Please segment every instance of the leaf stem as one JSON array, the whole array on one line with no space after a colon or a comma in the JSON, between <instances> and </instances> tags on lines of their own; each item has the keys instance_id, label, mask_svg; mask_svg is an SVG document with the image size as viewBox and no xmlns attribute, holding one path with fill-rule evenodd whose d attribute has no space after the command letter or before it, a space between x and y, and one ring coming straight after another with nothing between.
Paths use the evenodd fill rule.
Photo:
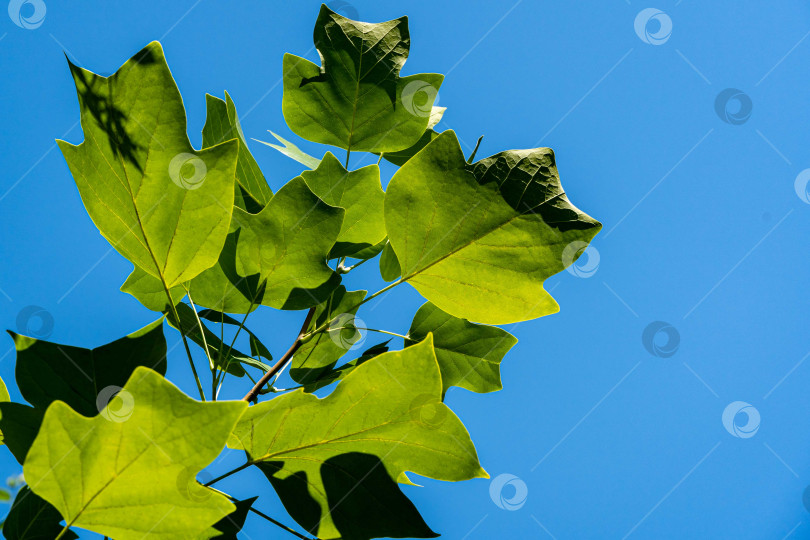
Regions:
<instances>
[{"instance_id":1,"label":"leaf stem","mask_svg":"<svg viewBox=\"0 0 810 540\"><path fill-rule=\"evenodd\" d=\"M384 330L371 328L361 327L339 327L337 328L329 328L329 331L333 331L347 329L365 330L366 331L380 333L397 337L404 339L402 340L407 340L411 339L408 336Z\"/></svg>"},{"instance_id":2,"label":"leaf stem","mask_svg":"<svg viewBox=\"0 0 810 540\"><path fill-rule=\"evenodd\" d=\"M289 533L303 540L319 540L316 538L311 538L307 536L301 534L284 524L263 513L256 509L251 506L249 510L259 516L270 522L283 529Z\"/></svg>"},{"instance_id":3,"label":"leaf stem","mask_svg":"<svg viewBox=\"0 0 810 540\"><path fill-rule=\"evenodd\" d=\"M183 331L178 312L164 279L161 277L161 282L169 302L168 302L173 315L181 335L182 340L186 351L189 363L200 395L201 401L206 401L201 382L194 363L192 354L184 331Z\"/></svg>"},{"instance_id":4,"label":"leaf stem","mask_svg":"<svg viewBox=\"0 0 810 540\"><path fill-rule=\"evenodd\" d=\"M252 299L244 316L238 327L233 339L224 358L225 364L224 369L222 369L222 376L217 385L221 388L227 375L227 370L230 364L231 359L231 355L237 339L246 322L247 317L251 312L254 305L255 301Z\"/></svg>"},{"instance_id":5,"label":"leaf stem","mask_svg":"<svg viewBox=\"0 0 810 540\"><path fill-rule=\"evenodd\" d=\"M259 392L271 378L283 368L300 346L315 312L315 307L311 307L308 312L297 338L285 354L281 357L277 363L270 368L259 380L254 387L241 399L244 401L253 401L258 396Z\"/></svg>"},{"instance_id":6,"label":"leaf stem","mask_svg":"<svg viewBox=\"0 0 810 540\"><path fill-rule=\"evenodd\" d=\"M253 463L249 461L244 464L215 478L212 480L203 484L205 487L209 487L213 484L218 482L230 476L247 468L253 464Z\"/></svg>"},{"instance_id":7,"label":"leaf stem","mask_svg":"<svg viewBox=\"0 0 810 540\"><path fill-rule=\"evenodd\" d=\"M344 167L347 171L349 167L349 160L351 152L350 148L351 147L347 148L347 152L346 156L345 165Z\"/></svg>"}]
</instances>

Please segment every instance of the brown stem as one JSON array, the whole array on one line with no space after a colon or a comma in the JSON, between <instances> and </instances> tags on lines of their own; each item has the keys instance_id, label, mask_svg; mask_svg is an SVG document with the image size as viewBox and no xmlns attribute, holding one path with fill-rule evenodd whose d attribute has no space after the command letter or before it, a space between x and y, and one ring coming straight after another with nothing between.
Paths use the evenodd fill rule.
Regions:
<instances>
[{"instance_id":1,"label":"brown stem","mask_svg":"<svg viewBox=\"0 0 810 540\"><path fill-rule=\"evenodd\" d=\"M305 335L315 312L315 307L312 307L308 312L301 329L295 341L285 354L281 357L277 363L270 368L254 386L242 399L244 401L253 401L258 395L260 390L268 383L270 379L282 369L302 344L301 338Z\"/></svg>"}]
</instances>

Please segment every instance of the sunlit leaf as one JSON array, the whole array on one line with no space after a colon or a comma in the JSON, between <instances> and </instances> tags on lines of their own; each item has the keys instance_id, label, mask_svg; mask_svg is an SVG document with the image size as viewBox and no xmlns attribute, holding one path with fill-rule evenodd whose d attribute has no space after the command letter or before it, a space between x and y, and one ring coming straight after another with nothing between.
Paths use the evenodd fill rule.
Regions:
<instances>
[{"instance_id":1,"label":"sunlit leaf","mask_svg":"<svg viewBox=\"0 0 810 540\"><path fill-rule=\"evenodd\" d=\"M359 251L373 247L383 240L386 236L383 213L384 193L381 186L379 166L372 165L348 172L333 154L328 151L315 171L304 171L301 175L312 192L329 205L344 208L345 215L339 236L335 245L330 252L329 258L352 256Z\"/></svg>"},{"instance_id":2,"label":"sunlit leaf","mask_svg":"<svg viewBox=\"0 0 810 540\"><path fill-rule=\"evenodd\" d=\"M426 73L404 77L398 76L409 54L410 38L406 17L377 24L351 21L323 5L314 30L314 42L320 54L322 66L288 53L283 60L284 84L282 108L285 119L291 130L305 139L356 151L391 152L405 149L416 143L426 130L434 101L443 79L443 75Z\"/></svg>"},{"instance_id":3,"label":"sunlit leaf","mask_svg":"<svg viewBox=\"0 0 810 540\"><path fill-rule=\"evenodd\" d=\"M436 479L454 481L488 476L479 464L475 450L461 421L441 401L442 385L431 337L421 343L400 351L383 353L355 369L323 400L299 390L251 407L235 428L229 446L246 449L249 461L259 466L271 482L291 516L306 529L319 538L431 537L436 536L423 522L413 506L396 487L395 480L405 479L405 471Z\"/></svg>"},{"instance_id":4,"label":"sunlit leaf","mask_svg":"<svg viewBox=\"0 0 810 540\"><path fill-rule=\"evenodd\" d=\"M561 187L552 150L547 148L507 151L468 165L453 131L446 131L401 167L390 181L386 194L385 217L389 240L401 266L403 278L440 309L454 316L491 324L503 324L526 320L557 312L560 306L543 288L543 281L574 261L563 259L563 252L572 241L587 244L601 228L601 224L580 211L569 202Z\"/></svg>"},{"instance_id":5,"label":"sunlit leaf","mask_svg":"<svg viewBox=\"0 0 810 540\"><path fill-rule=\"evenodd\" d=\"M434 106L431 111L426 131L424 133L415 144L406 149L395 152L386 152L381 156L386 160L400 167L440 134L432 129L440 122L447 107L438 107Z\"/></svg>"},{"instance_id":6,"label":"sunlit leaf","mask_svg":"<svg viewBox=\"0 0 810 540\"><path fill-rule=\"evenodd\" d=\"M492 392L502 389L500 374L500 362L508 351L517 343L517 339L506 331L496 327L471 323L466 320L457 318L442 311L428 301L416 312L408 334L410 340L406 341L406 346L410 346L424 339L432 333L434 346L442 377L443 393L451 386L456 386L480 393Z\"/></svg>"},{"instance_id":7,"label":"sunlit leaf","mask_svg":"<svg viewBox=\"0 0 810 540\"><path fill-rule=\"evenodd\" d=\"M268 130L269 133L279 141L281 145L274 144L256 139L253 140L260 143L275 149L281 153L305 166L310 169L316 169L320 163L320 160L305 153L295 145L273 132Z\"/></svg>"},{"instance_id":8,"label":"sunlit leaf","mask_svg":"<svg viewBox=\"0 0 810 540\"><path fill-rule=\"evenodd\" d=\"M125 281L120 290L132 296L148 309L158 312L163 312L170 309L168 299L163 285L159 279L149 274L136 265L135 268ZM180 303L187 293L182 286L176 286L169 290L174 305Z\"/></svg>"},{"instance_id":9,"label":"sunlit leaf","mask_svg":"<svg viewBox=\"0 0 810 540\"><path fill-rule=\"evenodd\" d=\"M87 419L62 402L56 401L48 408L40 431L25 460L24 475L35 493L55 506L69 524L120 540L151 538L163 539L194 538L210 533L212 526L235 509L226 497L197 483L194 476L217 457L234 425L247 406L246 402L219 402L199 403L188 397L157 373L142 367L136 370L119 395L97 416Z\"/></svg>"},{"instance_id":10,"label":"sunlit leaf","mask_svg":"<svg viewBox=\"0 0 810 540\"><path fill-rule=\"evenodd\" d=\"M111 77L103 77L71 64L70 68L77 88L85 141L78 146L58 141L78 187L83 202L95 225L118 252L148 273L163 280L168 288L193 278L216 262L227 235L234 199L234 179L239 142L232 141L201 151L192 149L186 131L186 119L182 99L167 65L160 44L154 41L128 61Z\"/></svg>"}]
</instances>

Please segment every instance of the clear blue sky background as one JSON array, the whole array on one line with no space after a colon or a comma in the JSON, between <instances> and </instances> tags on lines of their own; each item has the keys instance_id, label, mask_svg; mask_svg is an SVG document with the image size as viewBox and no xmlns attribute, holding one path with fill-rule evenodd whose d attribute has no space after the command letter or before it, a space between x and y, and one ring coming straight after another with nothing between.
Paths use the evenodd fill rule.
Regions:
<instances>
[{"instance_id":1,"label":"clear blue sky background","mask_svg":"<svg viewBox=\"0 0 810 540\"><path fill-rule=\"evenodd\" d=\"M591 3L421 1L404 3L356 1L342 10L373 22L410 15L412 45L405 74L434 71L447 74L438 103L449 108L440 129L453 128L468 147L484 133L480 157L511 148L554 147L564 187L576 204L605 224L594 244L600 264L587 278L564 272L546 282L563 308L559 314L509 328L521 340L503 362L504 391L483 396L453 388L446 400L466 423L488 473L518 476L500 495L510 500L524 483L528 494L519 510L503 510L492 500L487 479L455 484L424 480L424 488L406 488L431 526L449 539L530 538L810 538L810 517L801 497L810 480L810 388L807 243L810 232L810 206L797 195L794 180L810 163L810 6L798 0L775 2L662 0L653 6L666 13L648 24L642 40L633 28L637 14L651 5L632 0ZM296 141L281 116L281 59L286 51L318 59L311 47L318 2L217 1L128 3L91 0L69 4L47 0L47 16L39 29L25 30L0 16L0 87L3 134L0 138L0 325L16 330L18 314L28 305L42 306L55 320L50 340L95 347L147 324L154 316L118 289L131 268L94 229L53 139L81 142L76 96L62 51L84 67L107 75L152 39L160 39L187 106L191 141L199 146L206 93L232 93L248 137L266 138L268 128ZM404 333L421 298L405 285L359 314L367 323ZM252 317L252 326L279 355L288 347L303 314L269 313ZM262 493L257 507L291 524L266 480L255 471L220 486L238 496ZM722 424L723 411L735 400L751 404L762 420L752 437L734 437ZM301 167L268 148L253 144L254 153L274 189L296 175ZM644 329L653 321L667 321L679 338L676 352L666 357L651 355L641 340ZM726 88L738 88L752 103L751 117L735 126L716 113L715 98ZM170 356L170 378L192 393L181 347ZM13 381L12 342L2 338L0 377ZM382 285L370 263L347 283ZM264 538L265 522L251 518L244 538ZM19 469L6 451L0 453L0 469L7 477ZM239 455L228 455L211 470L222 472L241 462ZM734 99L724 109L732 119L746 114ZM654 337L660 350L668 351L665 331ZM236 398L245 390L240 381L226 393ZM314 155L327 149L301 142Z\"/></svg>"}]
</instances>

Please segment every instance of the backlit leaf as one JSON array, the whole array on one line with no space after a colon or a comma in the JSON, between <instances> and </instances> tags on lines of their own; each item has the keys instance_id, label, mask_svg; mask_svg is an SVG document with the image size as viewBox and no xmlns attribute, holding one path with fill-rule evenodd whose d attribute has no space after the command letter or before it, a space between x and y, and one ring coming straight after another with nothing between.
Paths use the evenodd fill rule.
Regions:
<instances>
[{"instance_id":1,"label":"backlit leaf","mask_svg":"<svg viewBox=\"0 0 810 540\"><path fill-rule=\"evenodd\" d=\"M433 129L441 120L447 107L438 107L434 106L431 111L427 128L423 135L419 139L416 143L406 149L395 152L386 152L381 156L386 160L400 167L440 134Z\"/></svg>"},{"instance_id":2,"label":"backlit leaf","mask_svg":"<svg viewBox=\"0 0 810 540\"><path fill-rule=\"evenodd\" d=\"M125 281L120 290L132 296L148 309L158 312L164 312L170 309L165 289L159 279L151 275L136 265L132 272ZM180 303L187 293L182 286L177 286L169 289L174 305Z\"/></svg>"},{"instance_id":3,"label":"backlit leaf","mask_svg":"<svg viewBox=\"0 0 810 540\"><path fill-rule=\"evenodd\" d=\"M443 75L426 73L404 77L398 76L409 54L410 38L406 17L377 24L351 21L323 5L314 30L314 42L320 54L322 66L288 53L283 60L284 84L282 108L285 119L291 130L305 139L356 151L391 152L405 149L416 143L426 130L433 104L443 79Z\"/></svg>"},{"instance_id":4,"label":"backlit leaf","mask_svg":"<svg viewBox=\"0 0 810 540\"><path fill-rule=\"evenodd\" d=\"M239 142L232 141L201 151L193 150L187 137L185 112L180 94L168 68L161 45L154 41L128 61L111 77L103 77L71 64L70 68L77 88L85 141L78 146L58 141L78 187L83 202L95 225L118 252L151 275L161 278L170 288L190 279L215 263L227 235L234 198L234 178Z\"/></svg>"},{"instance_id":5,"label":"backlit leaf","mask_svg":"<svg viewBox=\"0 0 810 540\"><path fill-rule=\"evenodd\" d=\"M292 143L286 140L277 134L268 130L269 133L279 141L281 145L274 144L256 139L253 140L260 143L275 149L281 153L311 169L316 169L320 162L320 160L304 152Z\"/></svg>"},{"instance_id":6,"label":"backlit leaf","mask_svg":"<svg viewBox=\"0 0 810 540\"><path fill-rule=\"evenodd\" d=\"M543 287L543 281L573 262L562 257L566 247L574 241L586 245L601 228L601 224L569 203L561 187L552 151L544 149L506 151L467 165L455 134L447 130L401 167L393 177L386 192L385 217L389 240L401 266L403 278L440 309L455 316L491 324L503 324L526 320L557 312L560 308Z\"/></svg>"},{"instance_id":7,"label":"backlit leaf","mask_svg":"<svg viewBox=\"0 0 810 540\"><path fill-rule=\"evenodd\" d=\"M387 282L392 282L400 278L401 274L401 271L398 259L389 241L385 246L379 260L380 273L383 280Z\"/></svg>"},{"instance_id":8,"label":"backlit leaf","mask_svg":"<svg viewBox=\"0 0 810 540\"><path fill-rule=\"evenodd\" d=\"M441 401L442 384L431 337L402 351L384 353L362 364L346 376L329 396L323 399L299 390L249 408L234 430L228 446L246 449L249 461L259 466L273 485L291 516L306 529L321 539L367 539L377 537L431 537L436 536L423 522L413 506L396 487L395 480L406 480L405 471L436 479L454 481L488 476L479 464L474 447L462 423Z\"/></svg>"},{"instance_id":9,"label":"backlit leaf","mask_svg":"<svg viewBox=\"0 0 810 540\"><path fill-rule=\"evenodd\" d=\"M195 402L154 371L141 367L136 370L119 395L97 416L87 419L62 402L56 401L48 408L40 431L25 460L24 475L35 493L55 506L69 524L120 540L151 538L159 539L196 538L211 534L211 526L236 509L226 497L196 482L195 475L217 457L234 425L247 406L246 402Z\"/></svg>"}]
</instances>

